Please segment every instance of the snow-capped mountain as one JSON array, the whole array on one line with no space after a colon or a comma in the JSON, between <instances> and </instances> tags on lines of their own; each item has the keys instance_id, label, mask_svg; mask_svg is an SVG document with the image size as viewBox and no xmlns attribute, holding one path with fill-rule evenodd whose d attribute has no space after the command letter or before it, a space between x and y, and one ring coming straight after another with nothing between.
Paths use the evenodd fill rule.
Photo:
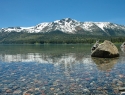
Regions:
<instances>
[{"instance_id":1,"label":"snow-capped mountain","mask_svg":"<svg viewBox=\"0 0 125 95\"><path fill-rule=\"evenodd\" d=\"M0 29L0 32L23 32L21 31L31 33L37 33L41 32L44 33L58 30L63 32L66 33L73 34L82 33L83 35L84 31L86 34L86 32L92 34L97 33L95 34L101 33L103 35L120 35L120 33L125 34L125 26L120 25L108 22L81 22L70 18L66 18L64 19L58 20L51 22L47 22L41 23L35 26L29 27L12 27L4 28Z\"/></svg>"}]
</instances>

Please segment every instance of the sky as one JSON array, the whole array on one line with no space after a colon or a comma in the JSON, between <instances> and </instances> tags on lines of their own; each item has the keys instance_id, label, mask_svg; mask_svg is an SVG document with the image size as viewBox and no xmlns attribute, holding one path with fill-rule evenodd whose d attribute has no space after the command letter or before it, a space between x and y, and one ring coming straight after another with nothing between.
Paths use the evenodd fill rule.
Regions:
<instances>
[{"instance_id":1,"label":"sky","mask_svg":"<svg viewBox=\"0 0 125 95\"><path fill-rule=\"evenodd\" d=\"M125 25L125 0L0 0L0 28L9 27L17 27L15 26L27 27L34 26L40 23L45 22L51 22L65 18L70 18L83 22L89 21L94 22L110 22L118 24Z\"/></svg>"}]
</instances>

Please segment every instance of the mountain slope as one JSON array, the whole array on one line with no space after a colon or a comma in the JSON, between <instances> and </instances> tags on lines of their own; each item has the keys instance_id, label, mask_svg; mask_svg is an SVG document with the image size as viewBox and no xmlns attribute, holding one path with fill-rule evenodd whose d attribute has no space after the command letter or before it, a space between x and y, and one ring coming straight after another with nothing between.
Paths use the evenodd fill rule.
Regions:
<instances>
[{"instance_id":1,"label":"mountain slope","mask_svg":"<svg viewBox=\"0 0 125 95\"><path fill-rule=\"evenodd\" d=\"M41 23L35 26L29 27L12 27L4 28L0 29L1 34L2 33L9 32L7 33L14 32L18 32L35 33L46 33L58 30L64 32L62 33L72 34L76 34L93 35L103 35L114 36L118 36L125 35L125 26L120 25L108 22L80 22L76 20L69 18L64 18L66 19L57 20L53 22L49 22Z\"/></svg>"}]
</instances>

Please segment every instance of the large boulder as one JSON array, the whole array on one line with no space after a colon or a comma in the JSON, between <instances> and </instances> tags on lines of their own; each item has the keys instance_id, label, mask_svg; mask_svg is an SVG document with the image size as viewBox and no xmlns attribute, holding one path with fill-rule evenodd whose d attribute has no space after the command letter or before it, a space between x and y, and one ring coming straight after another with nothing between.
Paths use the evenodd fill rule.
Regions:
<instances>
[{"instance_id":1,"label":"large boulder","mask_svg":"<svg viewBox=\"0 0 125 95\"><path fill-rule=\"evenodd\" d=\"M94 50L92 52L91 56L94 57L106 58L110 58L119 57L119 53L117 48L112 42L105 40L103 43L99 44L97 48Z\"/></svg>"}]
</instances>

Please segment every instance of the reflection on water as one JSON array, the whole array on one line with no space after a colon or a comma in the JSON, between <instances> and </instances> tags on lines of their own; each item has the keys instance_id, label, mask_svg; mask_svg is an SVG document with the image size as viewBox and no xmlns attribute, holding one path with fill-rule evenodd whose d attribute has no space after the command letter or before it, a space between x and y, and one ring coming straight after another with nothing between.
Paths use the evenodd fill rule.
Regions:
<instances>
[{"instance_id":1,"label":"reflection on water","mask_svg":"<svg viewBox=\"0 0 125 95\"><path fill-rule=\"evenodd\" d=\"M110 70L111 70L117 62L118 60L118 58L93 58L91 59L95 62L93 63L96 63L99 70L105 70L103 71Z\"/></svg>"},{"instance_id":2,"label":"reflection on water","mask_svg":"<svg viewBox=\"0 0 125 95\"><path fill-rule=\"evenodd\" d=\"M91 60L91 58L87 58L85 57L84 59L84 54L80 53L77 54L73 53L64 54L56 55L51 54L53 55L45 54L33 53L29 53L27 54L15 54L17 55L5 54L4 55L2 54L0 55L0 59L1 61L10 63L13 62L30 62L45 63L50 63L55 65L59 64L63 64L67 63L65 64L80 63L85 63L85 62L89 64Z\"/></svg>"},{"instance_id":3,"label":"reflection on water","mask_svg":"<svg viewBox=\"0 0 125 95\"><path fill-rule=\"evenodd\" d=\"M119 95L120 91L119 90L121 87L124 91L125 83L125 61L124 54L123 54L118 58L107 59L95 58L91 58L90 53L91 55L91 45L37 45L14 45L16 46L8 45L1 45L0 48L0 95L89 95L93 94L94 95L110 95L108 94L115 95Z\"/></svg>"},{"instance_id":4,"label":"reflection on water","mask_svg":"<svg viewBox=\"0 0 125 95\"><path fill-rule=\"evenodd\" d=\"M88 64L90 60L91 61L87 56L89 56L88 52L89 53L86 49L87 48L83 48L84 46L79 45L79 48L76 44L75 46L71 45L65 46L67 45L55 46L52 45L48 46L49 45L45 46L36 46L36 47L31 45L31 47L29 46L23 47L25 46L20 47L22 46L9 46L9 47L8 49L5 45L6 49L1 48L6 51L0 51L1 52L0 55L0 60L3 62L9 62L7 63L16 62L32 62L43 63L41 64L46 63L50 63L55 65L60 64L66 63L67 64L78 63L82 62L81 63L86 61ZM87 47L90 47L90 45L87 45ZM20 48L24 47L23 48L23 49ZM87 55L86 56L86 57L83 56ZM13 49L14 48L16 49Z\"/></svg>"}]
</instances>

